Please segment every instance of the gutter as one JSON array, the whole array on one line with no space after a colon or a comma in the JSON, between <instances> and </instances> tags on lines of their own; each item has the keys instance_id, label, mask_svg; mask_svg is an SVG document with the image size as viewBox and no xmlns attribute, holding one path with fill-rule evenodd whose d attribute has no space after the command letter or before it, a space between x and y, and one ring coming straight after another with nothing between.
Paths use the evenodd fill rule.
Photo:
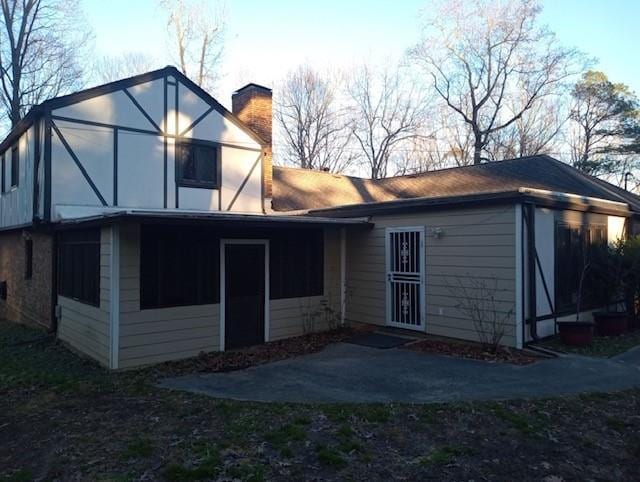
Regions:
<instances>
[{"instance_id":1,"label":"gutter","mask_svg":"<svg viewBox=\"0 0 640 482\"><path fill-rule=\"evenodd\" d=\"M515 190L491 192L435 197L424 197L400 199L385 201L346 205L308 210L308 215L313 216L340 217L350 217L393 214L391 213L433 209L451 209L463 206L494 205L510 203L529 202L554 209L563 209L590 212L627 217L635 213L628 203L561 192L525 187L520 187Z\"/></svg>"},{"instance_id":2,"label":"gutter","mask_svg":"<svg viewBox=\"0 0 640 482\"><path fill-rule=\"evenodd\" d=\"M570 200L583 202L584 204L588 204L593 201L600 203L607 204L624 209L628 210L628 203L608 200L607 199L585 196L562 192L525 187L517 188L519 193L527 195L542 195L551 197L560 201L570 201Z\"/></svg>"}]
</instances>

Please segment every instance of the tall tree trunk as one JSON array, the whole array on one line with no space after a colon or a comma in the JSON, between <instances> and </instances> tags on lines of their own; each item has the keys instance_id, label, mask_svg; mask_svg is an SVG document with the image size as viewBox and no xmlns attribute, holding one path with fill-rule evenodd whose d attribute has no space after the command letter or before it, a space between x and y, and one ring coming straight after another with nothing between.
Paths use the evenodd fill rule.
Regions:
<instances>
[{"instance_id":1,"label":"tall tree trunk","mask_svg":"<svg viewBox=\"0 0 640 482\"><path fill-rule=\"evenodd\" d=\"M476 165L481 164L482 158L481 154L482 154L483 143L482 142L481 135L478 133L475 134L474 151L474 156L473 161L474 165Z\"/></svg>"}]
</instances>

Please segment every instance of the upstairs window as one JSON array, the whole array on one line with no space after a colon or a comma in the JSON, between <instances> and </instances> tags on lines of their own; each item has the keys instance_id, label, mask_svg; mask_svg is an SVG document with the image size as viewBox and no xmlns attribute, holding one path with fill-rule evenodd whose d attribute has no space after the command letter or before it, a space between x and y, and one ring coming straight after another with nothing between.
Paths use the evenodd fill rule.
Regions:
<instances>
[{"instance_id":1,"label":"upstairs window","mask_svg":"<svg viewBox=\"0 0 640 482\"><path fill-rule=\"evenodd\" d=\"M11 150L11 187L17 187L19 180L19 153L18 144L16 143Z\"/></svg>"},{"instance_id":2,"label":"upstairs window","mask_svg":"<svg viewBox=\"0 0 640 482\"><path fill-rule=\"evenodd\" d=\"M219 146L215 144L202 141L187 140L183 140L176 143L176 160L178 167L179 178L178 182L180 186L189 187L208 188L210 189L218 187Z\"/></svg>"},{"instance_id":3,"label":"upstairs window","mask_svg":"<svg viewBox=\"0 0 640 482\"><path fill-rule=\"evenodd\" d=\"M5 153L3 153L1 159L1 178L0 180L1 184L0 189L1 193L5 193L6 191L6 157Z\"/></svg>"}]
</instances>

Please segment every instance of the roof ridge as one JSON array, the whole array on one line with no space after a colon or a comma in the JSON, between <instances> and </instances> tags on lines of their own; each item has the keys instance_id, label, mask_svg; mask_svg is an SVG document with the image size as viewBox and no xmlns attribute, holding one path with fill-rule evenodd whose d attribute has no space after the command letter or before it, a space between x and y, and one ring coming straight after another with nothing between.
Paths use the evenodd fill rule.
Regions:
<instances>
[{"instance_id":1,"label":"roof ridge","mask_svg":"<svg viewBox=\"0 0 640 482\"><path fill-rule=\"evenodd\" d=\"M470 164L462 166L453 166L410 174L406 174L387 177L379 179L371 179L372 181L381 182L388 180L404 178L412 178L429 175L437 173L455 170L472 169L482 169L488 166L499 164L543 157L548 157L557 161L557 160L545 154L536 154L533 155L497 160L486 162L479 164Z\"/></svg>"},{"instance_id":2,"label":"roof ridge","mask_svg":"<svg viewBox=\"0 0 640 482\"><path fill-rule=\"evenodd\" d=\"M311 173L323 175L328 175L334 177L339 177L352 179L356 179L366 181L374 181L373 179L364 177L348 175L347 174L337 173L315 169L304 168L292 166L287 166L273 164L273 169L280 169L293 171L298 172Z\"/></svg>"}]
</instances>

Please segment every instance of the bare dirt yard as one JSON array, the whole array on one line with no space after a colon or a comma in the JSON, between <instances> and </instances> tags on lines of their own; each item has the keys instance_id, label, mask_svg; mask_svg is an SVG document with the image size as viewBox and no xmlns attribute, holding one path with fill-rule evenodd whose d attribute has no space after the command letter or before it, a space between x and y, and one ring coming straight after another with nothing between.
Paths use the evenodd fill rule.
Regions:
<instances>
[{"instance_id":1,"label":"bare dirt yard","mask_svg":"<svg viewBox=\"0 0 640 482\"><path fill-rule=\"evenodd\" d=\"M640 457L640 390L543 400L421 405L397 404L348 405L266 404L226 401L156 388L153 383L172 366L112 374L68 351L58 343L35 330L0 321L0 480L249 480L621 480L637 480ZM182 363L177 371L184 372L188 367Z\"/></svg>"}]
</instances>

